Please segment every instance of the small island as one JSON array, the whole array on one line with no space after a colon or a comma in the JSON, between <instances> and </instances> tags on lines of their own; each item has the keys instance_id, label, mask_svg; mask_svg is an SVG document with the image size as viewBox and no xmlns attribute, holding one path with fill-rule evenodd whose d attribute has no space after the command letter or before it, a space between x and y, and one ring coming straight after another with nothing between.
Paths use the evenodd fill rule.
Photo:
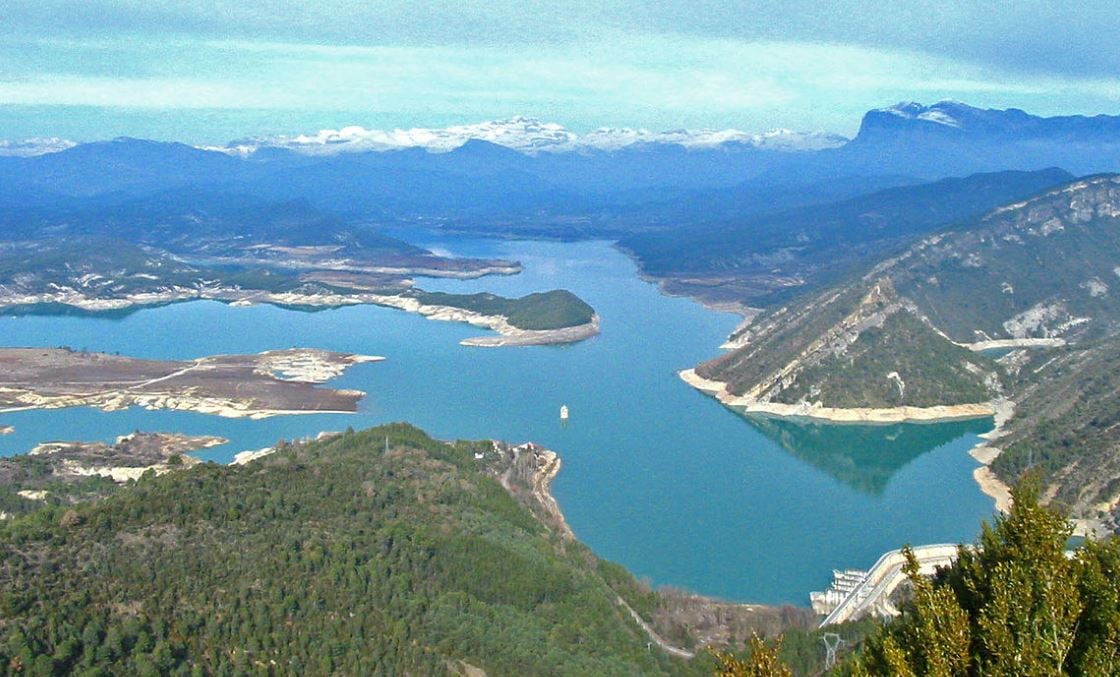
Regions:
<instances>
[{"instance_id":1,"label":"small island","mask_svg":"<svg viewBox=\"0 0 1120 677\"><path fill-rule=\"evenodd\" d=\"M493 330L500 335L468 338L460 342L464 346L491 347L559 344L576 342L597 335L599 331L599 320L592 307L570 291L561 289L547 292L530 294L519 298L507 298L488 293L479 293L466 295L416 290L394 297L383 304L422 314L431 319L463 322Z\"/></svg>"}]
</instances>

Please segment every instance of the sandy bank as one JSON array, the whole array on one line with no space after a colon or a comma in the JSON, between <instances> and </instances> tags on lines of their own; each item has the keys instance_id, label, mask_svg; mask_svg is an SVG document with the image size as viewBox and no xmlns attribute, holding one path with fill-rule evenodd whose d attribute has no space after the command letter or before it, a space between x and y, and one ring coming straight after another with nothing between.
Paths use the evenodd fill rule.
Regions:
<instances>
[{"instance_id":1,"label":"sandy bank","mask_svg":"<svg viewBox=\"0 0 1120 677\"><path fill-rule=\"evenodd\" d=\"M996 476L990 466L1003 450L991 444L1004 434L1004 427L1014 413L1015 405L1011 400L1001 399L993 402L995 427L990 431L979 436L985 441L970 449L970 455L984 465L974 470L973 476L983 493L993 498L996 510L1005 513L1011 508L1011 494L1010 487Z\"/></svg>"},{"instance_id":2,"label":"sandy bank","mask_svg":"<svg viewBox=\"0 0 1120 677\"><path fill-rule=\"evenodd\" d=\"M577 540L551 492L551 483L560 472L561 462L558 454L533 443L514 445L492 440L493 451L501 460L500 468L492 470L499 482L510 495L527 506L539 520L566 540ZM485 454L476 454L476 460L484 459Z\"/></svg>"},{"instance_id":3,"label":"sandy bank","mask_svg":"<svg viewBox=\"0 0 1120 677\"><path fill-rule=\"evenodd\" d=\"M750 413L758 413L780 417L817 419L841 423L873 423L934 422L982 418L995 415L995 407L990 403L977 403L923 407L906 406L887 408L838 408L806 403L790 404L761 401L751 397L735 395L727 391L726 383L702 378L691 368L679 373L682 380L697 389L713 396L723 404Z\"/></svg>"},{"instance_id":4,"label":"sandy bank","mask_svg":"<svg viewBox=\"0 0 1120 677\"><path fill-rule=\"evenodd\" d=\"M516 328L504 321L498 326L492 328L500 334L499 336L472 337L460 341L460 345L478 347L496 347L542 345L574 343L596 336L600 333L600 323L598 315L594 315L592 321L581 325L548 330L525 330Z\"/></svg>"},{"instance_id":5,"label":"sandy bank","mask_svg":"<svg viewBox=\"0 0 1120 677\"><path fill-rule=\"evenodd\" d=\"M551 483L559 473L562 465L559 455L549 450L538 450L539 462L537 470L532 478L533 494L543 508L552 518L561 536L570 540L576 540L574 533L566 521L558 503L551 493Z\"/></svg>"},{"instance_id":6,"label":"sandy bank","mask_svg":"<svg viewBox=\"0 0 1120 677\"><path fill-rule=\"evenodd\" d=\"M742 316L740 323L732 330L727 339L719 348L726 350L733 351L746 346L752 337L749 328L758 316L762 313L762 309L736 304L733 309L726 304L712 303L701 303L707 308L721 312L734 312Z\"/></svg>"},{"instance_id":7,"label":"sandy bank","mask_svg":"<svg viewBox=\"0 0 1120 677\"><path fill-rule=\"evenodd\" d=\"M995 474L987 464L974 470L973 477L979 486L982 492L994 500L996 510L1002 513L1007 513L1011 506L1011 495L1010 488L1001 480Z\"/></svg>"},{"instance_id":8,"label":"sandy bank","mask_svg":"<svg viewBox=\"0 0 1120 677\"><path fill-rule=\"evenodd\" d=\"M265 457L275 453L277 448L271 447L254 451L248 450L236 453L229 465L245 465L257 459Z\"/></svg>"}]
</instances>

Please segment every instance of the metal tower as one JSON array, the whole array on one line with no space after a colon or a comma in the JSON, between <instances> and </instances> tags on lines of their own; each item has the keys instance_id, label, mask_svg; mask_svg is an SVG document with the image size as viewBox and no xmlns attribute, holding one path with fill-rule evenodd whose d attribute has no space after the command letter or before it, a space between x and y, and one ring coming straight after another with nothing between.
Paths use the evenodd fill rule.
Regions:
<instances>
[{"instance_id":1,"label":"metal tower","mask_svg":"<svg viewBox=\"0 0 1120 677\"><path fill-rule=\"evenodd\" d=\"M825 669L830 670L835 666L837 658L837 650L844 641L837 633L826 633L821 637L826 649Z\"/></svg>"}]
</instances>

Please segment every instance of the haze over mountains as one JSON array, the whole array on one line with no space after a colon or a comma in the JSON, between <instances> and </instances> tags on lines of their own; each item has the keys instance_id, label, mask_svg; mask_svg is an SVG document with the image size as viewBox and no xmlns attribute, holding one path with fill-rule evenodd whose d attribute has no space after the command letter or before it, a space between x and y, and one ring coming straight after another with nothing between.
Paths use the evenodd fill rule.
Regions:
<instances>
[{"instance_id":1,"label":"haze over mountains","mask_svg":"<svg viewBox=\"0 0 1120 677\"><path fill-rule=\"evenodd\" d=\"M779 128L755 135L735 129L713 130L694 130L684 129L656 132L645 129L605 127L580 135L557 123L546 123L531 117L516 116L508 119L436 129L423 128L380 130L351 126L337 130L329 129L312 134L253 137L232 142L215 150L246 156L266 148L283 148L303 154L323 156L351 152L381 151L417 147L437 152L450 151L471 140L486 141L527 153L615 150L635 144L672 144L690 148L709 148L731 143L775 150L815 150L842 145L849 139L839 135L822 132L800 132Z\"/></svg>"},{"instance_id":2,"label":"haze over mountains","mask_svg":"<svg viewBox=\"0 0 1120 677\"><path fill-rule=\"evenodd\" d=\"M496 123L386 132L353 127L307 135L239 140L219 149L124 138L69 146L61 139L8 143L0 149L0 203L46 201L65 196L137 194L186 185L211 186L278 199L306 198L337 213L409 218L419 215L463 220L575 215L601 229L627 228L681 218L679 205L701 190L704 204L686 215L699 218L708 203L733 205L726 214L784 206L813 199L823 181L822 201L855 195L867 184L875 189L984 171L1060 167L1076 175L1120 169L1120 116L1038 118L1018 110L984 110L949 101L926 107L910 102L866 113L858 135L849 142L833 135L778 130L755 136L734 130L654 132L608 128L579 136L559 125L519 117ZM849 191L835 189L834 181L859 177Z\"/></svg>"}]
</instances>

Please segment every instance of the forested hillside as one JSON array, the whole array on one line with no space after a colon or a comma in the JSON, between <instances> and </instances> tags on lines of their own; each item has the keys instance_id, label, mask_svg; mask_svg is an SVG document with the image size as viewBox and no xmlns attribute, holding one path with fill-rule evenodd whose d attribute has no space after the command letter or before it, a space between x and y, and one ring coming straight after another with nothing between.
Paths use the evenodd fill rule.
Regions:
<instances>
[{"instance_id":1,"label":"forested hillside","mask_svg":"<svg viewBox=\"0 0 1120 677\"><path fill-rule=\"evenodd\" d=\"M1004 434L992 443L1002 450L991 466L998 476L1010 483L1027 471L1036 473L1051 483L1052 500L1079 516L1116 523L1114 513L1120 493L1120 377L1120 335L1056 351L1040 352L1018 367L1016 413L1005 427Z\"/></svg>"},{"instance_id":2,"label":"forested hillside","mask_svg":"<svg viewBox=\"0 0 1120 677\"><path fill-rule=\"evenodd\" d=\"M493 442L442 444L410 426L394 425L293 446L244 466L202 465L136 483L99 502L69 508L51 507L0 525L0 672L15 674L402 674L441 674L479 668L490 674L670 674L711 669L705 658L688 664L647 645L650 640L620 605L604 574L627 596L636 597L633 579L600 562L586 548L551 531L501 486L489 465L500 461Z\"/></svg>"}]
</instances>

